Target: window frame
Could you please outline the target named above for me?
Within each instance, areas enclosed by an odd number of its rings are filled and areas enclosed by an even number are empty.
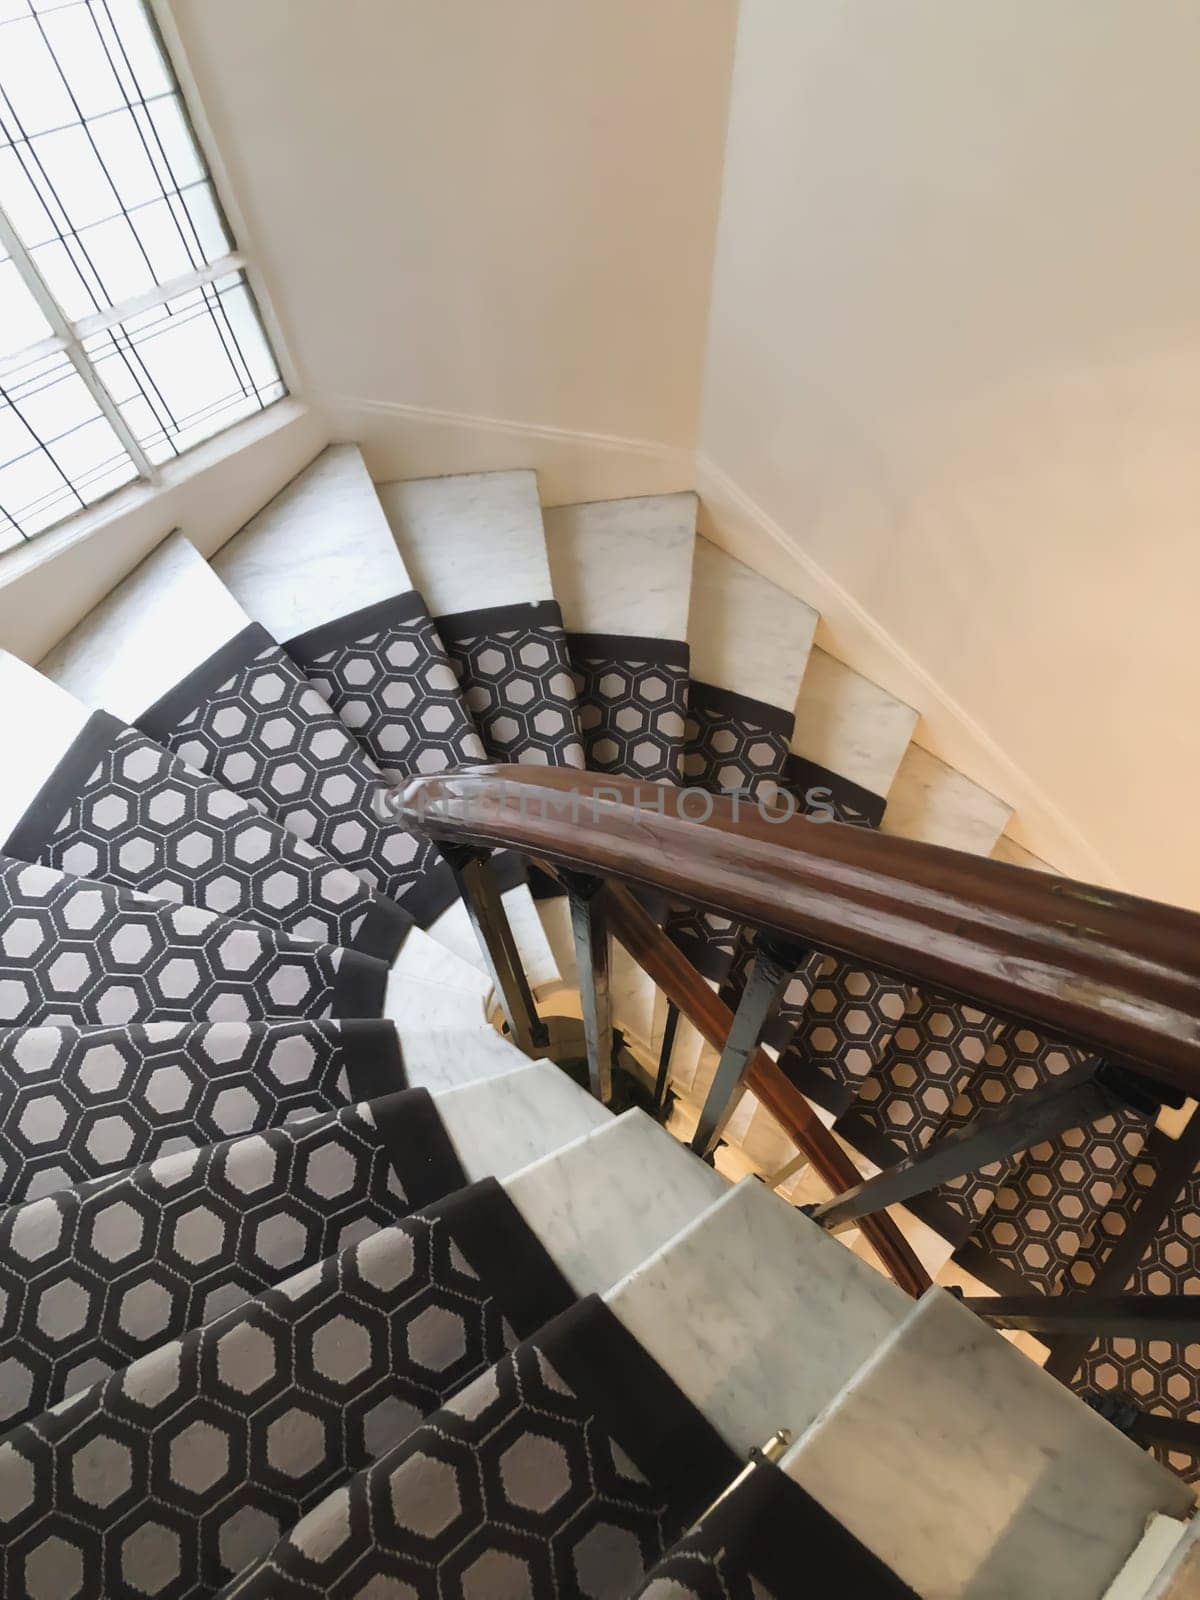
[[[248,231],[204,109],[169,0],[141,0],[142,9],[156,38],[232,248],[218,259],[176,276],[109,307],[72,321],[59,303],[4,210],[0,207],[0,244],[51,330],[50,335],[0,358],[0,384],[38,360],[62,354],[84,384],[134,468],[134,476],[95,500],[83,504],[49,525],[29,534],[18,528],[21,541],[0,554],[0,560],[90,517],[108,500],[136,488],[162,489],[170,480],[173,463],[229,434],[233,450],[242,427],[285,401],[298,399],[295,367],[257,265],[240,246]],[[280,393],[248,416],[236,419],[157,464],[149,458],[84,348],[89,339],[176,298],[234,276],[241,276],[257,314],[265,342],[278,373]]]

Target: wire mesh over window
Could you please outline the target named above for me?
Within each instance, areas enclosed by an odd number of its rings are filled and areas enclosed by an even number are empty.
[[[143,0],[0,0],[0,548],[34,535],[138,475],[152,479],[159,464],[282,396],[284,387],[173,76]]]

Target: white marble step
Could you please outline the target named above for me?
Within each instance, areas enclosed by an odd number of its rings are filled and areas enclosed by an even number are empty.
[[[395,966],[389,974],[385,995],[383,1016],[401,1027],[430,1028],[487,1028],[491,997],[491,987],[484,975],[462,963],[474,982],[469,986],[411,975]],[[438,955],[456,961],[451,953],[422,936]],[[399,956],[401,962],[413,937],[410,933]],[[417,965],[425,956],[423,951]]]
[[[250,624],[250,618],[203,558],[181,534],[175,532],[160,545],[39,663],[40,670],[89,706],[106,710],[127,722],[135,722],[166,693]]]
[[[0,742],[9,754],[0,783],[0,845],[9,838],[27,810],[92,715],[92,710],[45,676],[5,650],[0,650]]]
[[[887,796],[916,729],[918,712],[819,648],[812,649],[795,704],[795,729],[791,744],[792,752],[882,797]]]
[[[992,858],[1031,870],[1052,874],[1056,874],[1056,869],[1007,835],[1002,835],[991,852]]]
[[[547,508],[543,513],[547,551],[553,587],[568,631],[685,641],[698,501],[695,493],[684,493]]]
[[[512,1071],[480,1080],[435,1095],[437,1109],[470,1182],[490,1176],[503,1180],[614,1120],[606,1109],[550,1062],[526,1063]]]
[[[377,494],[413,583],[434,618],[486,608],[554,599],[535,473],[520,470],[378,484]]]
[[[356,445],[331,445],[277,495],[211,559],[211,565],[247,613],[281,643],[414,588]]]
[[[641,1112],[633,1109],[505,1182],[505,1190],[579,1295],[605,1292],[709,1208],[726,1187],[725,1181]],[[673,1330],[677,1339],[684,1332],[682,1323]]]
[[[655,1256],[642,1263],[606,1298],[611,1310],[741,1456],[784,1427],[797,1434],[807,1428],[904,1319],[911,1303],[898,1288],[750,1177],[726,1193]]]
[[[407,1081],[411,1087],[423,1087],[433,1092],[455,1088],[486,1078],[509,1073],[529,1064],[528,1058],[493,1028],[476,1023],[428,1022],[413,1020],[396,1023]]]
[[[817,1420],[784,1460],[784,1469],[926,1600],[1023,1600],[1042,1595],[1059,1600],[1098,1600],[1140,1541],[1150,1515],[1186,1516],[1195,1501],[1185,1485],[941,1289],[932,1289],[909,1313],[900,1329]]]
[[[789,712],[793,708],[819,618],[813,609],[701,537],[696,541],[687,636],[690,648],[692,678]]]
[[[917,745],[909,746],[888,795],[888,802],[881,827],[883,832],[981,855],[991,854],[1013,814],[1012,807]]]

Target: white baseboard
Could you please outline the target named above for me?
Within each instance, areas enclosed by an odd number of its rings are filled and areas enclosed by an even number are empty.
[[[695,457],[691,450],[654,442],[337,394],[323,401],[333,437],[360,445],[369,471],[376,481],[529,467],[537,472],[542,502],[548,506],[684,490],[693,487]]]
[[[835,657],[907,703],[921,714],[915,742],[1015,808],[1010,835],[1066,876],[1120,888],[1118,874],[1053,801],[901,644],[836,580],[797,545],[775,521],[709,459],[702,455],[696,458],[694,486],[701,496],[701,531],[707,539],[820,612],[817,643]]]

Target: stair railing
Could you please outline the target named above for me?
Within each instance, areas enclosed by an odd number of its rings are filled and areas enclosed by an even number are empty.
[[[463,869],[497,850],[514,851],[559,876],[571,896],[592,1088],[605,1099],[613,1037],[607,983],[607,935],[610,930],[721,1055],[692,1145],[708,1156],[747,1087],[765,1102],[836,1193],[814,1216],[827,1229],[861,1225],[895,1276],[913,1291],[928,1280],[884,1211],[942,1184],[1128,1104],[1149,1112],[1200,1093],[1200,917],[1185,910],[938,847],[765,808],[742,795],[720,796],[565,769],[497,767],[465,769],[411,781],[397,801],[398,815],[449,853],[482,936],[493,938],[492,968],[514,1039],[536,1038],[537,1018],[510,939],[495,932],[498,896],[488,896],[484,874]],[[866,1181],[760,1044],[788,981],[814,952],[833,955],[1081,1045],[1091,1054],[1083,1066]],[[629,891],[714,912],[756,931],[755,953],[736,1011],[732,1015]]]

